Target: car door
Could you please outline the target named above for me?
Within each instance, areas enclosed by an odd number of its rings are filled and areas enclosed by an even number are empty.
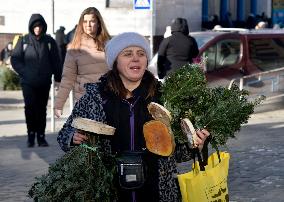
[[[224,38],[226,39],[221,39],[217,41],[210,46],[206,47],[202,53],[202,57],[206,58],[205,67],[206,77],[211,86],[215,86],[220,85],[225,86],[229,85],[231,79],[243,76],[240,70],[241,65],[242,53],[242,46],[243,48],[242,41],[238,38]]]

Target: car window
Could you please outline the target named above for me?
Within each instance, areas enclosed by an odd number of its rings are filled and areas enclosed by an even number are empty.
[[[210,72],[214,70],[216,65],[216,61],[217,45],[212,45],[214,46],[211,46],[203,53],[203,57],[207,58],[206,59],[206,67],[205,71],[208,72]]]
[[[216,44],[215,44],[207,48],[203,55],[207,58],[206,67],[206,71],[208,72],[216,70],[222,68],[224,68],[237,63],[239,59],[240,51],[240,47],[241,43],[240,40],[236,39],[228,39],[217,42]]]
[[[266,71],[282,67],[284,67],[284,39],[280,38],[272,38],[270,39],[251,39],[249,42],[250,59],[257,67],[263,71]]]
[[[197,43],[199,49],[210,41],[210,40],[214,39],[214,36],[210,36],[198,35],[194,35],[193,33],[192,37],[194,37]]]

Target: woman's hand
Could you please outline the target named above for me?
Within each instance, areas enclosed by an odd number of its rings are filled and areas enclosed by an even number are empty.
[[[58,118],[62,115],[62,110],[58,109],[54,109],[55,116]]]
[[[56,82],[55,80],[54,86],[56,91],[58,91],[59,90],[60,82]]]
[[[200,151],[203,149],[204,143],[207,138],[210,134],[206,129],[201,129],[203,130],[198,130],[196,131],[197,137],[195,144],[196,144]]]
[[[73,143],[76,144],[80,144],[86,142],[88,139],[89,138],[85,135],[77,131],[76,131],[73,136]]]

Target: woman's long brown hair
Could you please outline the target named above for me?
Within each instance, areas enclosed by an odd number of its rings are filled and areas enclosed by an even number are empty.
[[[110,36],[104,22],[102,17],[99,11],[94,7],[89,7],[83,11],[79,19],[79,21],[76,28],[73,40],[72,41],[68,47],[68,49],[80,49],[81,41],[82,36],[84,33],[83,27],[84,15],[89,14],[93,14],[96,18],[98,22],[98,28],[96,36],[94,39],[97,45],[99,51],[104,51],[105,45],[107,40],[108,41],[110,38]]]

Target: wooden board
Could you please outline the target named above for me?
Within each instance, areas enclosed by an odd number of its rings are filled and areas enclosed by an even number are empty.
[[[145,123],[143,127],[143,131],[147,149],[151,152],[158,155],[165,156],[169,156],[174,152],[175,146],[174,138],[171,132],[170,128],[167,127],[167,125],[158,120],[152,120],[150,121]]]
[[[115,131],[115,128],[106,124],[102,123],[103,122],[98,122],[90,119],[78,117],[79,118],[75,118],[72,123],[72,127],[76,128],[77,129],[98,134],[109,135],[113,135]]]
[[[172,118],[170,113],[166,108],[159,104],[154,102],[151,102],[147,107],[149,112],[155,120],[158,120],[162,122],[168,126],[169,127],[170,127],[170,123]]]
[[[181,120],[181,128],[184,135],[186,135],[187,138],[193,148],[197,147],[196,143],[197,135],[194,127],[192,123],[188,118],[185,118]]]

